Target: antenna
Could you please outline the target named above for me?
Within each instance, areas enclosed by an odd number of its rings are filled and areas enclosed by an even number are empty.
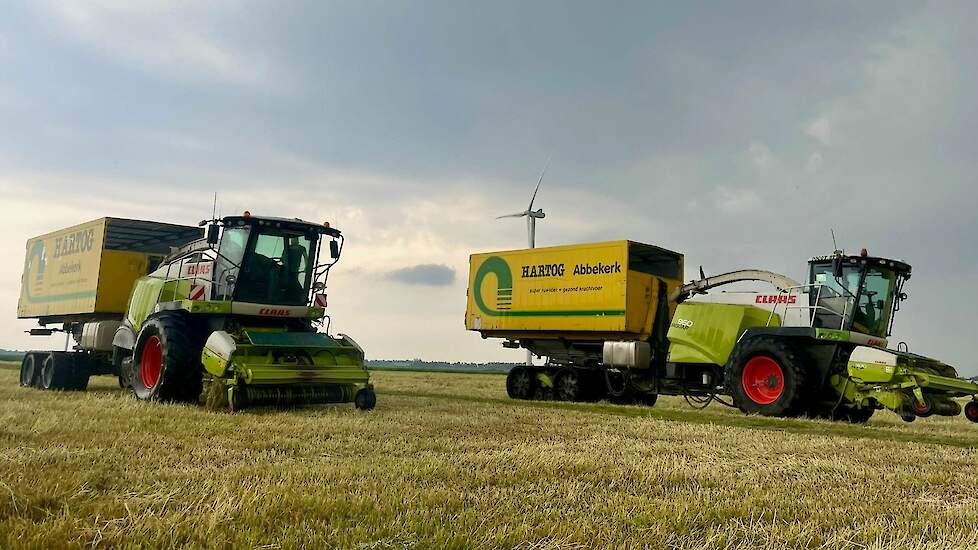
[[[835,233],[833,228],[830,228],[830,233],[832,237],[833,245],[834,251],[833,249],[833,254],[835,255],[839,255],[843,254],[844,251],[839,249],[838,245],[837,245]]]
[[[215,192],[214,195],[213,205],[212,212],[212,220],[216,219],[217,203],[217,192]]]

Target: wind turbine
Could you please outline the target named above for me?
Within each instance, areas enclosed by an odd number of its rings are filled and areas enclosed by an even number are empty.
[[[550,164],[549,158],[540,175],[527,209],[523,212],[500,216],[495,219],[526,217],[527,221],[528,243],[528,248],[535,248],[535,234],[536,220],[545,218],[545,214],[542,209],[533,210],[533,205],[545,174]],[[527,349],[526,356],[526,365],[532,365],[532,352]]]
[[[549,158],[548,161],[540,175],[536,186],[527,209],[523,212],[500,216],[495,219],[527,217],[528,245],[529,248],[535,248],[535,232],[536,220],[545,218],[545,214],[542,209],[533,210],[533,205],[545,174],[550,164]]]

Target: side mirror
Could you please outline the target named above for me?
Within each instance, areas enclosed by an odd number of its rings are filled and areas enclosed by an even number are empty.
[[[837,280],[843,276],[843,267],[841,258],[835,257],[832,262],[833,275]]]
[[[220,231],[220,227],[216,224],[211,224],[207,226],[206,237],[206,242],[211,245],[216,245],[219,241]]]
[[[331,258],[336,259],[340,258],[340,251],[338,242],[335,240],[330,240],[329,246],[330,250],[330,254]]]

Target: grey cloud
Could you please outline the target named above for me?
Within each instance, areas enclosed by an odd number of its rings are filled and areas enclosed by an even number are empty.
[[[447,286],[453,284],[455,277],[455,270],[448,266],[440,264],[420,264],[413,266],[407,267],[388,272],[385,277],[386,279],[412,285],[441,286]]]
[[[895,336],[974,375],[972,335],[978,300],[968,284],[978,277],[977,162],[972,136],[978,113],[978,78],[973,71],[978,3],[887,1],[804,3],[713,3],[560,1],[468,3],[432,0],[423,11],[406,2],[256,4],[244,10],[227,3],[159,9],[149,2],[116,5],[70,0],[92,23],[73,29],[60,1],[11,3],[0,22],[0,203],[0,214],[31,223],[0,236],[9,255],[22,255],[24,239],[71,221],[114,215],[193,222],[209,214],[215,190],[225,213],[246,210],[332,221],[349,235],[347,258],[338,268],[331,309],[374,357],[416,355],[432,359],[505,359],[497,344],[468,339],[457,323],[464,300],[465,258],[472,252],[524,246],[525,224],[492,218],[524,207],[546,158],[554,157],[536,204],[548,213],[536,228],[539,246],[626,237],[686,252],[690,275],[701,263],[709,274],[744,267],[767,268],[802,279],[807,256],[832,251],[831,227],[843,247],[902,258],[915,266],[910,301],[897,319]],[[386,329],[395,300],[404,319],[426,318],[423,332],[394,341]],[[21,271],[16,264],[0,272],[0,311],[13,311]],[[0,346],[25,347],[9,317],[0,314]],[[393,272],[377,258],[411,268]],[[458,299],[445,299],[447,283],[458,290]],[[402,283],[415,285],[405,301]]]

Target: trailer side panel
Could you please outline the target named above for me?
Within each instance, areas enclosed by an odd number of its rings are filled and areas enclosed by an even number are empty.
[[[33,318],[90,313],[95,311],[97,295],[100,262],[105,230],[106,218],[92,221],[31,239],[27,242],[25,262],[18,308],[18,318]]]

